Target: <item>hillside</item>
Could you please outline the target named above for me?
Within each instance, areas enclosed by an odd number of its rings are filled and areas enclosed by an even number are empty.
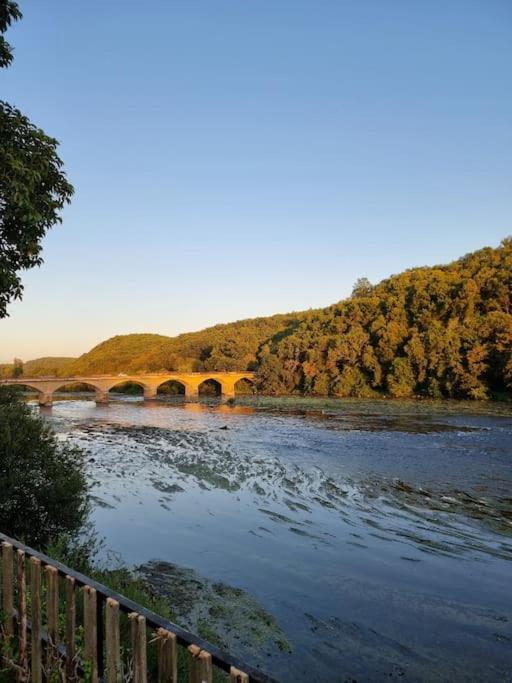
[[[512,239],[508,238],[497,248],[485,248],[444,266],[415,268],[387,279],[374,287],[362,281],[349,299],[324,309],[306,314],[298,326],[287,334],[269,340],[258,353],[258,370],[261,386],[268,392],[352,396],[371,396],[384,393],[397,397],[416,395],[482,399],[493,393],[510,391],[512,387]]]
[[[114,337],[100,344],[67,366],[66,371],[75,375],[115,372],[130,372],[168,370],[194,371],[199,370],[243,370],[256,367],[258,349],[267,339],[286,332],[298,322],[298,316],[293,314],[258,318],[219,325],[197,332],[183,334],[172,338],[154,334],[133,334]]]
[[[142,370],[149,370],[146,358],[156,353],[171,341],[171,337],[155,334],[131,334],[127,335],[117,336],[100,343],[88,352],[73,361],[66,369],[68,375],[82,375],[125,372],[136,372]]]
[[[169,370],[256,370],[260,389],[266,393],[283,394],[291,393],[364,397],[374,395],[448,397],[480,399],[512,390],[512,239],[507,239],[497,248],[484,248],[447,265],[415,268],[390,277],[375,286],[363,279],[357,282],[351,298],[319,310],[238,321],[171,338],[155,334],[134,334],[112,337],[77,359],[38,359],[25,364],[23,373],[72,375]],[[4,366],[4,373],[12,371],[12,366]]]
[[[16,361],[17,371],[19,373],[22,368],[22,374],[33,377],[40,376],[53,376],[62,374],[64,370],[76,358],[70,357],[43,357],[25,362],[21,366],[19,361]],[[4,364],[0,365],[0,377],[12,377],[16,372],[14,363],[10,364]]]
[[[32,360],[25,362],[24,364],[24,374],[31,376],[46,376],[57,375],[72,362],[76,359],[72,357],[44,357]]]

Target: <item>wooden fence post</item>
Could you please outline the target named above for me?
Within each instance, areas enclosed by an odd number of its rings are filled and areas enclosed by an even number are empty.
[[[66,603],[65,612],[65,631],[66,661],[65,665],[66,673],[66,681],[74,681],[76,677],[76,664],[75,660],[76,648],[75,642],[76,634],[76,606],[75,583],[75,579],[68,575],[65,578]]]
[[[41,627],[41,561],[37,558],[31,556],[30,561],[31,595],[31,655],[30,659],[31,665],[31,679],[32,683],[41,683],[42,679]]]
[[[17,635],[18,643],[18,664],[21,670],[17,672],[17,679],[23,681],[27,679],[28,665],[27,638],[27,607],[26,584],[26,571],[25,552],[18,548],[17,553],[18,587],[18,613],[17,617],[18,629]]]
[[[144,617],[136,613],[132,613],[128,616],[131,621],[132,646],[133,666],[133,683],[147,683],[147,666],[146,643],[146,621]]]
[[[212,683],[212,667],[211,656],[209,653],[195,645],[191,645],[187,648],[189,655],[189,679],[190,683]]]
[[[177,683],[177,642],[176,635],[164,629],[160,628],[157,632],[158,640],[158,683]]]
[[[249,676],[232,665],[230,668],[230,683],[249,683]]]
[[[59,622],[58,615],[59,599],[58,570],[54,567],[46,564],[45,569],[47,589],[46,602],[47,626],[48,643],[47,646],[47,668],[46,677],[50,678],[58,666],[58,653],[57,649],[59,641]]]
[[[107,683],[119,683],[123,680],[122,675],[120,647],[119,602],[109,597],[106,601],[106,679]]]
[[[97,683],[98,679],[97,652],[97,599],[96,590],[88,586],[83,586],[84,596],[84,616],[85,638],[84,650],[85,660],[84,664],[90,668],[91,679],[92,683]]]
[[[3,580],[3,615],[4,621],[3,626],[5,639],[8,644],[14,632],[13,611],[13,546],[7,542],[2,542],[2,558]]]

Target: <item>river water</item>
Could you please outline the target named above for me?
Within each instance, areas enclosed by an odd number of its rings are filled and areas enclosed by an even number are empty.
[[[390,678],[411,681],[512,681],[512,408],[502,405],[438,402],[277,400],[248,398],[233,406],[119,399],[103,407],[84,399],[58,401],[45,413],[61,437],[85,449],[94,500],[93,520],[99,535],[105,539],[105,557],[114,555],[145,574],[157,590],[175,600],[182,622],[193,629],[211,622],[225,648],[283,681],[378,681]],[[199,606],[186,603],[191,591],[196,594]]]

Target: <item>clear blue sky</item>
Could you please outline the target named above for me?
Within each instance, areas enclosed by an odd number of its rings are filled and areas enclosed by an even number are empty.
[[[24,17],[6,36],[16,48],[14,66],[0,73],[2,98],[15,104],[47,132],[61,140],[60,152],[77,193],[60,226],[45,240],[45,265],[25,275],[25,299],[10,307],[11,318],[0,322],[0,360],[48,355],[76,355],[113,334],[148,331],[171,335],[224,321],[326,305],[347,296],[356,278],[364,275],[374,282],[410,266],[445,262],[484,245],[495,245],[512,231],[512,1],[503,0],[156,0],[146,3],[132,0],[21,0]]]

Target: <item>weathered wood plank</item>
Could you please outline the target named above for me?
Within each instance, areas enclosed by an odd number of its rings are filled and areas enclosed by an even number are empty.
[[[97,644],[97,597],[96,590],[88,586],[84,586],[83,590],[84,594],[84,629],[85,633],[84,652],[85,660],[84,664],[87,671],[89,671],[91,683],[97,683],[98,679]]]
[[[31,679],[32,683],[41,683],[42,679],[42,659],[41,636],[41,563],[38,558],[30,557],[30,573],[31,587],[30,591],[31,607],[31,656],[30,660],[31,666]]]
[[[230,683],[249,683],[249,676],[235,667],[231,665],[230,672]]]
[[[2,581],[3,589],[3,597],[2,601],[3,611],[3,628],[5,640],[8,643],[14,632],[14,626],[13,613],[14,609],[13,594],[13,546],[7,542],[2,542],[2,563],[3,577]]]
[[[106,679],[107,683],[120,683],[123,679],[122,675],[120,643],[119,603],[111,598],[107,598],[105,607],[106,613]]]
[[[195,645],[191,645],[187,648],[189,655],[189,683],[212,683],[212,666],[211,655],[206,651],[201,649]]]
[[[17,681],[24,681],[27,679],[28,669],[27,631],[27,606],[26,583],[26,563],[25,552],[18,548],[17,553],[18,594],[17,637],[19,670],[17,670]]]
[[[97,593],[97,609],[96,613],[97,631],[97,655],[98,677],[102,680],[104,679],[105,667],[104,657],[105,653],[105,613],[104,615],[105,598],[99,590]]]
[[[66,661],[65,668],[67,681],[74,681],[76,678],[75,672],[76,668],[76,606],[75,580],[72,576],[66,575],[65,580],[66,605],[65,610],[65,631]]]
[[[177,683],[177,642],[176,635],[164,629],[158,629],[157,633],[158,639],[157,643],[158,653],[158,683]]]
[[[132,650],[133,664],[133,683],[147,683],[147,664],[146,641],[146,621],[144,617],[136,613],[132,613],[128,616],[131,621]]]
[[[58,667],[58,653],[57,648],[59,641],[59,626],[58,615],[59,597],[58,572],[56,568],[50,565],[46,565],[45,569],[47,593],[46,598],[47,632],[48,637],[47,652],[47,676],[49,679],[53,675],[57,675]]]

